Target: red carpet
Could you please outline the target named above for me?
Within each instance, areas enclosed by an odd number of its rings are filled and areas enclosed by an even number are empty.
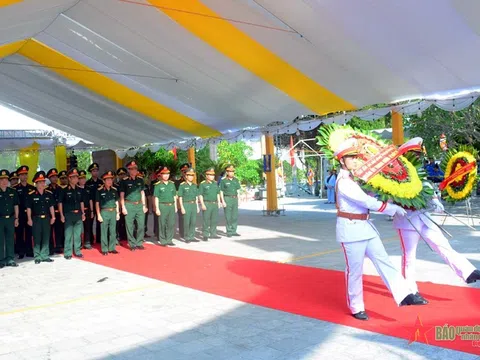
[[[437,346],[480,355],[480,347],[475,347],[471,340],[462,340],[459,335],[454,341],[435,341],[435,326],[449,325],[458,326],[471,326],[480,325],[480,289],[425,283],[419,283],[421,293],[431,302],[427,306],[411,306],[398,308],[378,276],[365,276],[364,280],[366,308],[370,316],[370,321],[364,322],[353,319],[348,312],[345,299],[344,272],[234,257],[181,249],[147,245],[145,251],[132,252],[122,247],[118,247],[120,254],[103,256],[96,250],[84,251],[86,261],[198,290],[249,303],[330,322],[406,339],[405,345],[410,341],[418,341]]]

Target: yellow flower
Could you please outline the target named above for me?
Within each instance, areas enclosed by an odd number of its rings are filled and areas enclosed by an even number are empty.
[[[451,198],[455,200],[460,201],[470,196],[474,186],[476,179],[477,169],[476,165],[468,174],[468,180],[463,189],[459,191],[455,191],[449,183],[446,188],[447,193]],[[475,162],[474,156],[470,152],[461,151],[452,156],[448,162],[446,168],[445,174],[445,178],[447,178],[453,173],[461,167],[461,164],[457,164],[455,169],[453,169],[453,164],[458,160],[464,158],[468,163]]]
[[[394,180],[387,179],[380,174],[378,174],[371,178],[367,183],[377,189],[394,196],[405,199],[412,199],[418,196],[421,192],[423,188],[422,182],[418,176],[416,169],[407,159],[401,156],[399,159],[401,159],[408,172],[409,177],[410,181],[402,183],[397,182]]]

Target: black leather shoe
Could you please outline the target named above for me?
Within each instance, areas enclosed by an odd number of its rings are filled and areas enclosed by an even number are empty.
[[[429,303],[428,300],[427,300],[418,292],[413,295],[418,299],[420,299],[420,300],[425,302],[425,304],[428,304]]]
[[[41,261],[44,262],[54,262],[54,260],[50,258],[48,258],[44,260]]]
[[[164,244],[160,243],[159,245],[163,247],[166,247],[167,245],[168,244]]]
[[[136,249],[136,247],[131,247],[130,249],[131,251],[135,251]]]
[[[352,315],[355,318],[359,320],[361,320],[365,321],[369,319],[369,318],[366,312],[365,311],[361,311],[357,313]]]
[[[474,270],[469,276],[466,280],[466,283],[469,284],[474,283],[478,280],[480,280],[480,270]]]
[[[142,245],[138,246],[137,245],[137,249],[141,250],[145,250],[145,247]]]
[[[83,254],[75,254],[75,256],[79,258],[83,258]]]
[[[231,234],[227,234],[227,237],[231,238],[233,236]]]
[[[4,268],[6,266],[2,263],[0,263],[0,269]]]
[[[118,254],[118,251],[116,250],[111,251],[110,253],[114,254]]]
[[[188,240],[185,240],[185,243],[190,243],[192,241]]]
[[[65,259],[70,260],[72,259],[72,256],[64,256]]]
[[[422,297],[418,295],[410,294],[408,296],[404,298],[400,304],[400,306],[413,305],[425,305],[429,303]]]
[[[40,264],[41,262],[42,261],[37,259],[33,262],[35,262],[35,264]]]
[[[208,237],[204,236],[203,239],[203,241],[208,241]]]
[[[201,242],[197,239],[193,239],[191,240],[189,241],[191,242]]]
[[[17,267],[19,266],[16,262],[12,261],[10,263],[9,261],[6,265],[6,266],[11,267]]]
[[[84,248],[88,250],[91,250],[92,248],[92,246],[90,245],[85,245]]]
[[[239,235],[241,234],[236,233],[235,233],[232,235],[237,237],[242,235]]]
[[[18,259],[23,259],[25,255],[20,255],[19,254]]]
[[[167,243],[168,246],[176,246],[176,243],[175,245],[172,241],[172,243]]]
[[[214,239],[221,239],[221,237],[219,236],[214,236],[210,238]]]
[[[102,255],[106,256],[107,254],[108,256],[108,252],[102,252]]]

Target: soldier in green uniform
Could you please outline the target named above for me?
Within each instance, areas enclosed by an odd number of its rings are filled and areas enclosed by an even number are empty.
[[[16,249],[20,259],[24,258],[25,254],[28,257],[33,257],[32,234],[32,228],[27,223],[26,204],[26,200],[29,192],[36,189],[33,185],[27,183],[29,168],[28,166],[22,165],[17,171],[20,182],[13,187],[17,191],[19,198],[19,225],[16,229],[15,240]]]
[[[10,187],[12,187],[18,184],[19,180],[18,174],[15,170],[14,172],[10,173],[9,179],[10,183]]]
[[[178,192],[178,196],[182,215],[183,213],[183,230],[185,242],[199,242],[195,238],[196,217],[200,210],[198,204],[198,189],[197,185],[193,183],[195,173],[194,169],[190,168],[185,173],[186,181],[181,183]]]
[[[15,229],[19,224],[19,200],[18,193],[13,188],[8,186],[9,180],[9,170],[0,170],[0,268],[3,268],[5,265],[14,267],[18,266],[14,260],[14,235]]]
[[[218,214],[218,210],[221,205],[219,187],[215,180],[215,170],[212,166],[205,171],[206,180],[202,181],[199,186],[199,198],[203,214],[203,240],[208,242],[208,238],[212,238],[216,239],[220,238],[217,234]]]
[[[237,232],[238,218],[238,191],[241,187],[240,183],[238,179],[234,177],[235,170],[233,165],[229,165],[225,168],[226,176],[220,181],[220,195],[223,208],[224,206],[224,210],[226,221],[226,227],[227,237],[240,236]]]
[[[108,255],[109,252],[115,254],[119,253],[115,250],[116,244],[116,240],[115,236],[116,230],[116,223],[120,218],[118,189],[112,186],[115,175],[111,170],[102,175],[102,179],[104,184],[97,189],[95,205],[96,207],[97,218],[101,225],[101,229],[102,233],[101,238],[102,243],[101,250],[103,255]]]
[[[83,198],[85,213],[85,220],[83,223],[83,243],[85,249],[92,249],[93,237],[93,227],[92,223],[95,216],[94,203],[95,198],[92,197],[92,189],[93,185],[87,186],[86,183],[87,182],[86,178],[87,174],[85,170],[79,170],[79,175],[78,186],[81,190],[83,194]]]
[[[147,211],[147,207],[144,190],[144,183],[143,178],[137,176],[138,172],[138,167],[136,161],[130,161],[126,166],[130,175],[123,179],[120,184],[120,200],[122,211],[125,216],[125,220],[128,240],[131,252],[137,249],[143,250],[144,246],[142,245],[144,238],[144,216]],[[137,230],[134,237],[135,222],[137,226]]]
[[[127,240],[126,228],[125,221],[125,216],[120,210],[120,219],[117,223],[117,245],[119,244],[118,241],[123,240]],[[117,177],[115,184],[114,182],[114,187],[118,190],[118,194],[120,197],[120,182],[126,177],[127,177],[128,170],[122,167],[118,169],[116,173]]]
[[[65,224],[65,239],[64,256],[67,260],[72,258],[72,246],[73,248],[73,253],[78,257],[83,257],[81,250],[81,242],[82,224],[85,219],[84,206],[84,196],[82,191],[78,186],[78,169],[74,168],[68,171],[68,177],[69,185],[62,189],[59,199],[59,211],[62,222]]]
[[[68,184],[68,180],[67,171],[65,170],[63,170],[59,172],[59,176],[60,186],[61,188],[65,188]]]
[[[28,195],[27,202],[27,211],[28,225],[32,227],[34,246],[34,252],[35,264],[40,264],[40,262],[54,262],[49,256],[49,243],[51,228],[55,221],[55,215],[54,208],[55,200],[54,195],[50,190],[46,189],[46,175],[44,171],[39,171],[34,175],[33,180],[36,186],[36,190],[32,190]]]
[[[58,199],[61,188],[58,184],[58,178],[59,174],[57,168],[53,168],[48,171],[46,175],[50,183],[47,188],[53,194],[54,198],[55,223],[51,226],[50,239],[49,243],[50,247],[49,255],[53,255],[55,253],[61,253],[64,245],[64,227],[59,215],[58,208]]]
[[[159,170],[160,179],[155,183],[153,193],[155,204],[155,211],[158,218],[159,239],[161,246],[175,246],[173,239],[175,231],[175,214],[177,211],[177,194],[174,182],[169,180],[170,174],[170,170],[166,167],[161,167]]]
[[[189,169],[190,165],[187,163],[185,163],[180,166],[180,170],[181,174],[179,178],[174,181],[176,187],[177,193],[178,191],[181,183],[182,183],[187,180],[186,179],[185,172]],[[184,217],[181,211],[181,207],[178,198],[177,202],[178,216],[178,226],[179,234],[180,238],[184,238],[184,228],[183,221]]]
[[[103,181],[99,177],[99,164],[94,162],[89,166],[87,170],[91,175],[90,179],[86,182],[86,186],[90,188],[90,193],[92,202],[94,202],[96,197],[96,192],[99,187],[103,185]],[[95,215],[96,217],[96,212],[92,210],[93,218],[89,219],[90,231],[89,231],[91,238],[91,242],[93,245],[93,238],[96,244],[101,244],[101,234],[100,223],[96,220]],[[93,225],[95,221],[95,238],[93,235]],[[87,204],[85,204],[85,208],[88,208]]]

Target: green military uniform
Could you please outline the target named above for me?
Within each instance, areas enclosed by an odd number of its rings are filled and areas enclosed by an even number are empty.
[[[196,184],[185,181],[180,184],[178,192],[178,197],[182,199],[184,210],[185,208],[185,214],[183,214],[183,230],[185,242],[199,241],[195,239],[195,231],[197,211],[197,204],[198,188]],[[188,175],[196,174],[193,169],[188,169],[185,174],[188,180]]]
[[[184,216],[181,212],[181,208],[179,202],[177,202],[178,214],[178,226],[179,234],[180,238],[184,238],[184,226],[183,224]],[[181,183],[182,183],[186,180],[185,177],[185,171],[189,169],[190,165],[187,163],[185,163],[180,166],[181,176],[182,174],[181,178],[174,181],[176,187],[177,193],[178,191]]]
[[[98,203],[100,210],[100,214],[103,220],[101,223],[101,248],[103,254],[105,255],[109,252],[113,253],[117,253],[115,248],[116,244],[116,240],[115,236],[116,232],[117,206],[119,198],[118,191],[114,186],[107,189],[106,185],[101,185],[96,192],[96,203]],[[114,174],[111,170],[102,175],[102,179],[105,180],[108,178],[114,179]]]
[[[173,239],[175,232],[175,204],[177,191],[174,182],[167,180],[168,181],[159,180],[154,184],[153,193],[154,198],[158,198],[158,205],[160,213],[158,219],[159,239],[162,246],[168,245],[173,246]],[[169,168],[164,167],[159,170],[159,174],[170,174]]]
[[[226,176],[220,181],[220,190],[223,194],[224,200],[226,204],[224,210],[226,221],[226,231],[228,237],[234,236],[238,236],[237,230],[238,222],[238,190],[242,188],[238,179],[234,177],[230,179]],[[228,166],[226,169],[227,172],[234,172],[233,166]]]
[[[95,190],[93,188],[94,185],[90,185],[90,186],[85,183],[84,187],[78,186],[81,189],[83,196],[85,219],[83,222],[83,244],[86,249],[92,249],[93,239],[93,226],[92,211],[90,207],[90,201],[96,202],[92,194]],[[86,178],[87,174],[85,170],[79,170],[79,179],[83,178],[84,179]],[[93,210],[93,214],[96,215],[95,210]]]
[[[85,203],[86,216],[85,227],[89,226],[88,235],[85,239],[85,243],[87,246],[87,238],[93,245],[93,240],[95,239],[95,243],[100,244],[101,242],[101,228],[100,224],[96,219],[96,212],[93,210],[94,216],[93,220],[91,217],[91,214],[88,209],[89,209],[89,204]],[[96,193],[97,189],[102,185],[103,185],[103,181],[99,178],[95,179],[92,177],[87,180],[84,187],[89,189],[90,199],[95,203]],[[87,170],[90,174],[94,170],[99,170],[99,163],[92,163]],[[93,226],[94,220],[96,224],[95,227],[95,237],[93,235]]]
[[[51,231],[51,223],[50,225],[51,215],[55,202],[54,194],[49,190],[45,189],[42,194],[37,189],[32,191],[28,194],[27,201],[27,209],[30,209],[31,215],[34,246],[34,253],[35,263],[38,264],[41,262],[52,262],[53,260],[49,258],[49,243]],[[40,171],[35,174],[33,181],[35,184],[41,181],[46,182],[46,176],[44,172]]]
[[[14,244],[15,222],[15,207],[19,208],[19,199],[17,191],[12,188],[7,186],[4,192],[0,187],[0,268],[3,268],[5,265],[10,266],[17,266],[14,260]],[[8,170],[0,170],[0,178],[8,178],[9,174]]]
[[[68,259],[72,258],[72,246],[73,248],[73,253],[78,257],[84,257],[81,253],[81,237],[83,225],[82,218],[81,204],[83,204],[84,196],[82,189],[77,186],[74,187],[69,184],[64,188],[62,190],[59,197],[59,204],[62,204],[63,208],[63,214],[65,218],[65,236],[64,257]],[[78,176],[78,173],[77,169],[70,169],[68,173],[68,177]]]
[[[211,181],[207,179],[201,182],[199,186],[199,191],[198,195],[203,197],[203,202],[207,210],[203,210],[203,237],[206,242],[210,238],[218,238],[217,234],[218,214],[218,201],[219,187],[215,180]],[[215,171],[214,168],[210,168],[204,173],[207,175],[215,175]]]
[[[117,240],[122,240],[126,240],[127,238],[125,220],[125,216],[120,210],[120,219],[117,223]],[[127,176],[127,169],[126,169],[122,167],[118,169],[116,173],[118,181],[114,184],[118,191],[119,197],[120,195],[120,181]],[[117,241],[117,245],[118,245],[118,241]]]
[[[125,207],[127,211],[125,218],[128,242],[131,250],[139,249],[143,249],[144,231],[144,217],[145,215],[143,210],[142,195],[144,188],[144,182],[143,178],[137,176],[133,178],[130,176],[123,179],[120,183],[120,193],[124,193]],[[137,166],[135,162],[133,160],[125,166],[128,168]],[[135,221],[137,225],[136,233],[134,237]]]

